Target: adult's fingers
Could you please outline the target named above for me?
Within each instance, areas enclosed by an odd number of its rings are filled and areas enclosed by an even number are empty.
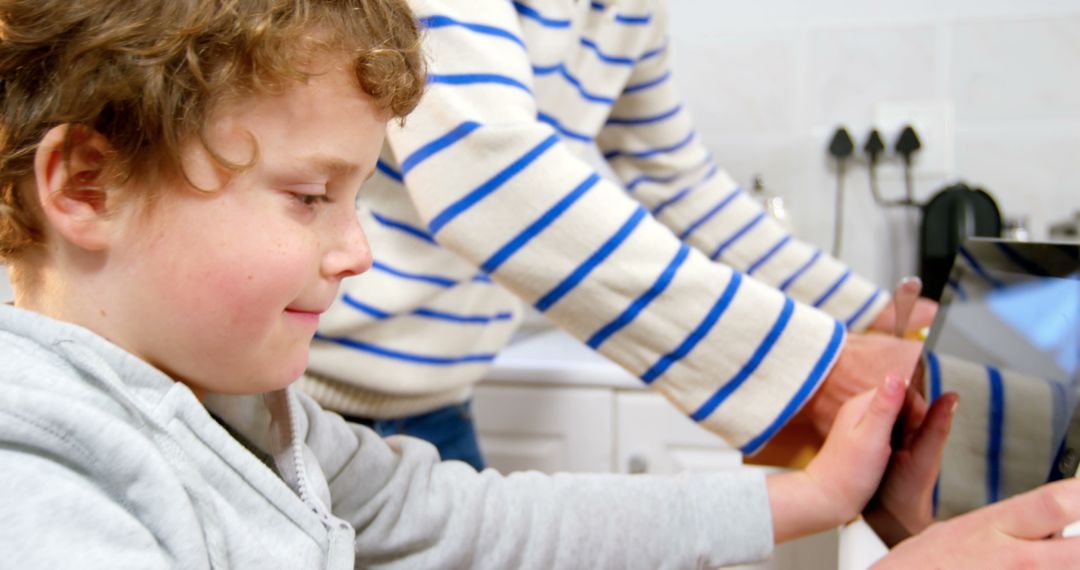
[[[1022,566],[1030,561],[1030,567],[1036,567],[1056,570],[1070,568],[1075,568],[1080,560],[1080,537],[1073,537],[1069,538],[1058,538],[1028,542],[1031,551],[1026,561],[1018,561],[1017,566]]]
[[[919,393],[914,384],[908,387],[900,417],[894,430],[893,438],[893,449],[908,449],[912,446],[912,442],[917,434],[919,427],[923,425],[928,410],[928,406],[924,397]]]
[[[1004,533],[1018,538],[1039,539],[1061,531],[1068,524],[1080,520],[1080,478],[1071,478],[1044,485],[1036,489],[971,513],[972,516],[986,517],[996,529]]]
[[[960,397],[956,394],[951,392],[942,395],[930,408],[911,441],[910,448],[913,460],[918,465],[927,466],[932,465],[936,467],[933,472],[925,474],[935,479],[940,467],[940,462],[950,428],[953,415],[953,409]]]
[[[905,383],[900,377],[894,374],[889,374],[875,391],[865,413],[855,428],[873,440],[889,441],[890,435],[905,398]]]

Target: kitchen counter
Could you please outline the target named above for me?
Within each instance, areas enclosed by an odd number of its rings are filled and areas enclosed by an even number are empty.
[[[547,326],[522,329],[496,358],[492,367],[484,377],[484,382],[490,382],[570,386],[592,386],[625,389],[647,389],[639,379],[558,328]]]

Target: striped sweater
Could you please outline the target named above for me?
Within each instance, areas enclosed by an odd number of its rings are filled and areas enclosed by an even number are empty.
[[[887,303],[887,295],[823,252],[786,234],[717,164],[700,139],[672,81],[664,2],[657,0],[413,0],[412,5],[424,27],[429,64],[429,91],[405,125],[390,125],[376,175],[363,190],[359,210],[376,258],[371,272],[345,281],[340,300],[323,318],[302,386],[325,406],[350,414],[395,418],[465,399],[519,324],[523,299],[557,324],[668,397],[680,410],[749,453],[757,449],[802,406],[827,374],[843,345],[846,329],[863,329]],[[603,156],[605,175],[592,167]]]

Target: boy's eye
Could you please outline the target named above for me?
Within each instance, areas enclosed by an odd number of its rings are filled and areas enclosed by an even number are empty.
[[[326,203],[330,201],[326,194],[312,194],[291,192],[290,194],[293,199],[307,207],[313,207],[321,203]]]

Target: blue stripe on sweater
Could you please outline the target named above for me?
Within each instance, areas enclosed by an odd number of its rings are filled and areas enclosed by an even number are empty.
[[[558,142],[558,136],[553,134],[542,141],[493,177],[460,199],[453,203],[432,219],[428,227],[432,234],[436,234],[447,224],[459,215],[495,191],[505,183],[513,178]]]
[[[658,47],[651,50],[645,52],[640,55],[638,59],[639,62],[647,60],[658,56],[665,52],[668,47],[668,41],[665,40],[665,43]]]
[[[572,273],[558,285],[538,300],[535,305],[539,311],[544,312],[577,286],[594,269],[605,260],[620,246],[647,215],[644,207],[639,206],[632,214],[622,227]]]
[[[416,364],[436,366],[446,366],[477,363],[487,363],[494,360],[496,354],[484,353],[467,354],[456,356],[436,356],[411,353],[383,347],[370,343],[359,341],[345,337],[331,337],[318,334],[313,337],[317,340],[334,343],[348,348],[386,358]]]
[[[376,163],[376,168],[385,175],[399,183],[403,183],[404,179],[403,175],[379,158]]]
[[[999,371],[993,367],[987,366],[989,389],[988,431],[988,440],[986,456],[986,494],[987,503],[993,503],[1001,499],[1001,470],[1005,399],[1004,389],[1002,379]]]
[[[697,410],[690,415],[691,419],[698,422],[702,421],[714,412],[716,408],[745,383],[760,365],[776,343],[786,328],[794,311],[795,304],[790,298],[786,298],[780,314],[772,327],[749,359],[738,372]]]
[[[662,176],[652,176],[643,174],[637,176],[626,183],[626,189],[632,193],[640,183],[648,182],[662,184],[670,183],[703,167],[712,163],[713,157],[708,153],[704,160],[692,167],[676,173]],[[713,164],[714,169],[718,168],[717,165]]]
[[[882,290],[876,289],[864,303],[845,321],[845,325],[849,328],[853,326],[866,312],[883,292]]]
[[[957,281],[952,279],[948,279],[946,284],[954,293],[960,300],[967,300],[967,295],[961,284]]]
[[[435,320],[464,324],[487,324],[493,322],[510,320],[513,314],[509,312],[500,312],[493,315],[466,315],[422,307],[411,311],[409,315]],[[385,320],[391,318],[394,314],[377,308],[372,305],[362,302],[345,292],[341,298],[345,304],[378,320]]]
[[[616,22],[631,25],[641,25],[648,24],[651,19],[652,14],[637,15],[633,16],[617,14],[614,19]],[[590,2],[590,6],[593,11],[603,11],[609,7],[603,3],[595,1]]]
[[[415,151],[401,162],[401,173],[406,176],[410,171],[425,160],[456,143],[481,126],[479,122],[465,121],[445,134],[427,143]]]
[[[715,260],[719,258],[725,251],[744,236],[765,218],[765,212],[760,213],[718,246],[710,255],[710,259]]]
[[[665,82],[671,77],[671,70],[667,70],[659,76],[653,79],[634,84],[627,85],[623,90],[623,94],[628,94],[638,92],[652,88]]]
[[[428,74],[428,84],[443,84],[456,86],[489,84],[494,85],[504,85],[516,88],[522,90],[531,95],[532,91],[527,85],[516,79],[504,75],[476,73],[477,74]]]
[[[415,310],[410,314],[425,318],[462,324],[488,324],[492,322],[505,321],[512,319],[512,313],[508,312],[500,312],[493,315],[467,315],[420,307]]]
[[[536,22],[545,27],[562,29],[571,27],[571,21],[567,19],[557,19],[546,17],[536,10],[518,1],[514,1],[513,4],[515,9],[519,14],[532,21]]]
[[[457,284],[457,281],[446,277],[434,275],[413,273],[394,268],[376,260],[372,263],[372,268],[407,280],[417,281],[431,284],[446,288],[450,288]]]
[[[347,305],[378,320],[386,320],[393,316],[392,313],[387,312],[377,308],[369,304],[364,303],[353,297],[347,293],[343,293],[341,297],[342,301]]]
[[[536,76],[543,76],[558,73],[565,81],[575,88],[581,97],[587,101],[609,105],[614,104],[615,98],[595,94],[586,90],[579,79],[569,73],[564,64],[560,63],[555,65],[545,66],[533,66],[533,71]]]
[[[711,179],[720,171],[718,165],[713,165],[700,180],[691,185],[680,190],[670,197],[661,202],[655,207],[651,213],[655,217],[669,207],[681,201],[694,191],[701,185],[707,182]],[[736,187],[736,192],[739,190]]]
[[[565,212],[568,208],[589,190],[599,182],[600,176],[593,172],[589,177],[571,191],[533,223],[528,226],[504,245],[481,265],[481,269],[488,273],[494,272],[508,259]]]
[[[684,240],[701,226],[714,217],[723,210],[742,193],[741,188],[737,187],[724,197],[715,205],[693,222],[682,232],[678,236],[680,240]],[[679,201],[684,198],[685,194],[682,196],[674,196],[672,202],[676,197]],[[665,208],[671,203],[662,204]]]
[[[686,174],[680,173],[671,175],[659,176],[639,175],[626,184],[627,191],[632,193],[639,184],[646,182],[664,184],[673,182]]]
[[[611,160],[619,157],[626,156],[638,159],[644,159],[663,154],[671,153],[681,149],[688,145],[696,138],[696,131],[690,131],[682,140],[667,146],[648,149],[639,151],[619,150],[608,151],[603,155],[606,160]]]
[[[594,139],[589,135],[571,130],[565,127],[556,119],[552,116],[542,112],[538,112],[538,119],[550,125],[561,135],[566,138],[583,142],[591,143]]]
[[[596,349],[611,336],[629,324],[658,296],[669,286],[678,270],[688,256],[690,248],[686,245],[682,244],[671,261],[651,287],[631,303],[626,310],[615,319],[604,326],[585,342],[591,348]]]
[[[820,249],[816,249],[810,259],[797,269],[786,279],[780,284],[779,289],[781,291],[785,291],[803,274],[813,266],[823,253]]]
[[[419,18],[419,22],[422,27],[430,29],[455,26],[477,33],[501,38],[509,40],[523,48],[526,48],[524,41],[512,32],[504,29],[489,25],[462,21],[443,15],[435,15],[426,17]]]
[[[967,250],[961,246],[958,251],[960,255],[964,258],[973,270],[994,289],[998,289],[1004,287],[1003,283],[989,274]]]
[[[849,269],[844,271],[824,293],[816,300],[812,304],[815,308],[819,308],[832,297],[851,276],[853,272]]]
[[[637,61],[633,58],[627,57],[613,56],[602,52],[595,42],[587,38],[581,37],[580,44],[591,50],[597,57],[601,61],[608,64],[622,66],[633,66]]]
[[[751,455],[755,453],[785,425],[801,408],[813,393],[815,389],[822,380],[829,365],[834,359],[841,346],[845,333],[841,323],[835,322],[833,335],[816,364],[799,390],[783,409],[777,418],[759,435],[750,439],[740,450],[746,455]]]
[[[793,240],[793,236],[789,234],[782,238],[747,268],[746,273],[750,276],[784,247]]]
[[[1047,277],[1051,276],[1047,270],[1021,254],[1013,248],[1006,244],[1002,243],[994,243],[995,247],[1000,251],[1014,264],[1023,269],[1028,273],[1043,277]]]
[[[650,384],[674,364],[690,353],[712,328],[720,317],[724,313],[736,294],[742,280],[742,275],[734,271],[723,293],[698,326],[672,351],[664,355],[641,376],[643,383]]]
[[[681,103],[671,109],[655,115],[640,117],[611,117],[606,121],[606,125],[616,125],[620,126],[631,125],[644,125],[663,121],[676,115],[682,110],[683,106]]]
[[[926,352],[929,377],[929,385],[928,389],[930,394],[930,398],[929,403],[932,403],[941,397],[942,393],[942,383],[939,360],[935,353],[931,352]]]
[[[397,230],[432,244],[437,244],[433,237],[423,230],[400,221],[392,219],[376,212],[372,211],[372,217],[382,226]]]
[[[647,25],[651,20],[652,16],[651,14],[637,15],[629,15],[617,14],[614,19],[618,23],[628,25]]]
[[[929,385],[928,389],[930,397],[929,401],[930,405],[942,396],[942,384],[939,361],[935,353],[931,352],[926,352],[929,381]],[[932,512],[935,516],[938,512],[940,481],[940,472],[936,479],[932,495]]]

